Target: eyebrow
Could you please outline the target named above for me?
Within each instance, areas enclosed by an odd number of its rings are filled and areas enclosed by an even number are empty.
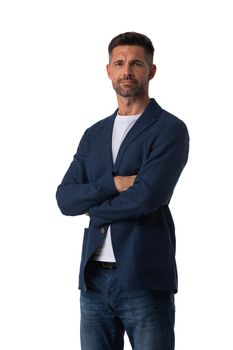
[[[130,61],[133,63],[139,63],[144,64],[144,62],[138,59],[136,59],[134,60]]]
[[[138,59],[132,59],[134,60],[130,61],[131,65],[133,63],[139,63],[144,64],[144,62]],[[112,61],[112,64],[118,63],[122,63],[125,61],[122,59],[118,59],[114,61]]]
[[[124,62],[124,60],[122,59],[118,59],[111,62],[113,63],[117,63]]]

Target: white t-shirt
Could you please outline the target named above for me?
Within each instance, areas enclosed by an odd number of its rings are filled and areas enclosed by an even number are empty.
[[[126,135],[137,120],[141,114],[137,115],[131,115],[127,116],[117,115],[114,122],[112,137],[112,153],[113,163],[115,163],[119,149]],[[97,250],[94,260],[101,261],[110,262],[114,262],[116,261],[113,250],[111,238],[111,226],[109,226],[106,237],[104,241],[103,246]]]

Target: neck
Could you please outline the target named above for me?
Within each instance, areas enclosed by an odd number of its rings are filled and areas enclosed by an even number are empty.
[[[123,97],[119,95],[117,95],[118,106],[119,106],[118,114],[123,115],[135,115],[143,113],[148,104],[149,104],[150,100],[149,96],[137,97]]]

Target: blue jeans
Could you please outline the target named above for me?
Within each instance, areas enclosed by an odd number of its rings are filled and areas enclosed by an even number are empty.
[[[126,332],[129,338],[133,350],[174,350],[174,328],[175,314],[174,293],[143,289],[123,289],[116,288],[114,281],[116,281],[116,270],[112,269],[105,269],[92,263],[88,271],[87,280],[88,292],[81,292],[80,300],[81,312],[81,350],[122,350],[124,346],[124,333]]]

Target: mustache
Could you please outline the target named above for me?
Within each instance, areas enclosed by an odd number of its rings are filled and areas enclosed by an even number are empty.
[[[137,82],[137,80],[135,79],[130,75],[126,76],[125,76],[122,78],[117,80],[118,83],[125,81],[130,81]]]

